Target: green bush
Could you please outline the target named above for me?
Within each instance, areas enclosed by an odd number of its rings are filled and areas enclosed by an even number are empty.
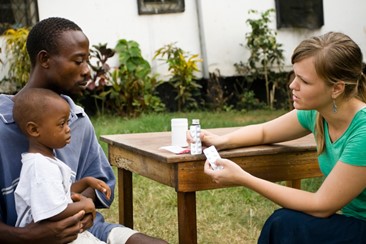
[[[249,77],[253,77],[253,80],[260,79],[265,79],[266,100],[269,107],[273,109],[275,89],[280,86],[285,81],[281,80],[277,80],[273,79],[276,72],[282,72],[284,64],[284,58],[282,44],[278,43],[276,38],[277,34],[276,31],[272,30],[269,26],[271,22],[270,16],[274,11],[274,9],[269,9],[261,13],[255,10],[250,10],[248,14],[260,15],[256,18],[250,18],[246,20],[246,23],[250,25],[252,31],[245,34],[246,41],[246,46],[250,51],[250,57],[246,63],[234,64],[239,72]]]
[[[82,104],[88,106],[90,111],[100,114],[109,113],[129,117],[136,117],[145,112],[161,112],[165,110],[165,106],[157,95],[156,88],[161,82],[155,76],[151,74],[151,68],[148,62],[142,57],[138,42],[122,39],[118,41],[115,49],[107,48],[106,44],[102,44],[96,45],[91,48],[91,57],[89,64],[92,70],[92,82],[88,85],[87,96],[83,98]],[[106,61],[116,54],[118,55],[119,63],[118,68],[111,70]],[[90,105],[90,100],[94,101]]]
[[[155,75],[151,75],[151,68],[149,63],[142,57],[138,42],[133,41],[129,41],[122,39],[118,41],[115,50],[118,55],[120,67],[112,72],[111,86],[109,90],[101,94],[103,96],[109,96],[107,103],[108,107],[115,112],[121,115],[125,115],[134,117],[139,115],[143,112],[160,112],[166,110],[164,105],[156,94],[156,87],[161,83]]]
[[[195,97],[199,97],[201,85],[197,83],[195,72],[199,71],[197,64],[202,61],[198,56],[198,54],[191,55],[186,52],[182,49],[178,47],[176,47],[175,43],[171,43],[164,46],[156,51],[155,54],[154,59],[160,57],[160,60],[163,60],[169,66],[168,69],[171,73],[171,78],[167,81],[173,88],[176,94],[175,100],[177,101],[177,111],[189,110],[198,108],[198,104]]]
[[[8,63],[9,65],[8,75],[1,81],[3,82],[8,81],[15,84],[17,90],[21,89],[25,85],[29,78],[31,66],[28,54],[26,48],[26,40],[29,32],[28,28],[11,29],[6,30],[2,35],[5,39],[5,52],[7,59],[6,61],[2,61],[2,63]]]

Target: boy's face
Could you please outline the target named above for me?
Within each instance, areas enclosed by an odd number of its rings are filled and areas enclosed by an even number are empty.
[[[90,79],[90,69],[87,62],[89,58],[89,41],[83,32],[79,31],[71,31],[71,30],[62,33],[59,39],[57,52],[51,53],[49,59],[48,80],[50,88],[58,93],[73,95],[81,95],[85,88],[86,84]]]
[[[47,111],[42,111],[43,113],[41,121],[38,122],[38,129],[39,133],[38,142],[46,147],[53,149],[61,148],[70,143],[71,137],[71,131],[68,125],[70,110],[69,106],[67,102],[61,98],[62,99],[53,100],[49,108],[47,108]]]

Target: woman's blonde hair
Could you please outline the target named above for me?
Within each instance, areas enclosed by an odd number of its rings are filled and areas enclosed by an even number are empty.
[[[337,81],[342,81],[346,83],[345,90],[342,96],[343,99],[348,99],[352,97],[356,97],[362,101],[366,102],[366,78],[362,71],[363,69],[363,59],[361,50],[357,44],[348,36],[342,33],[334,32],[329,32],[320,36],[310,38],[301,42],[294,51],[292,57],[292,64],[300,61],[306,58],[313,57],[314,59],[314,65],[318,76],[330,86],[334,85]],[[315,128],[315,133],[317,144],[318,154],[321,154],[324,150],[325,146],[324,137],[324,119],[318,112]]]

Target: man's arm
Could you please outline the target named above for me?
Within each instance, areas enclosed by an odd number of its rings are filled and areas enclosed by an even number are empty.
[[[83,218],[85,213],[83,210],[65,219],[56,222],[46,221],[42,221],[38,223],[32,223],[24,227],[15,227],[7,225],[0,221],[0,243],[20,243],[33,244],[31,243],[44,244],[52,243],[59,244],[68,243],[76,239],[78,234],[84,229],[81,223],[81,219]]]

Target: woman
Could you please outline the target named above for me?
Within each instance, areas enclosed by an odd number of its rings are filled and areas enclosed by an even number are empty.
[[[219,166],[223,166],[223,170],[213,171],[207,161],[205,165],[205,173],[218,183],[234,183],[250,188],[283,207],[273,213],[264,225],[258,243],[366,243],[366,103],[366,78],[362,71],[363,65],[362,53],[358,45],[347,36],[341,33],[330,32],[324,35],[302,41],[294,51],[292,61],[295,77],[290,86],[292,93],[294,110],[274,120],[261,124],[246,126],[232,133],[220,136],[204,131],[200,134],[202,141],[206,146],[215,145],[219,150],[231,148],[272,143],[295,139],[313,133],[317,143],[318,159],[321,170],[326,177],[323,183],[317,191],[313,193],[291,188],[260,179],[247,173],[232,161],[225,159],[220,159],[215,163]]]

